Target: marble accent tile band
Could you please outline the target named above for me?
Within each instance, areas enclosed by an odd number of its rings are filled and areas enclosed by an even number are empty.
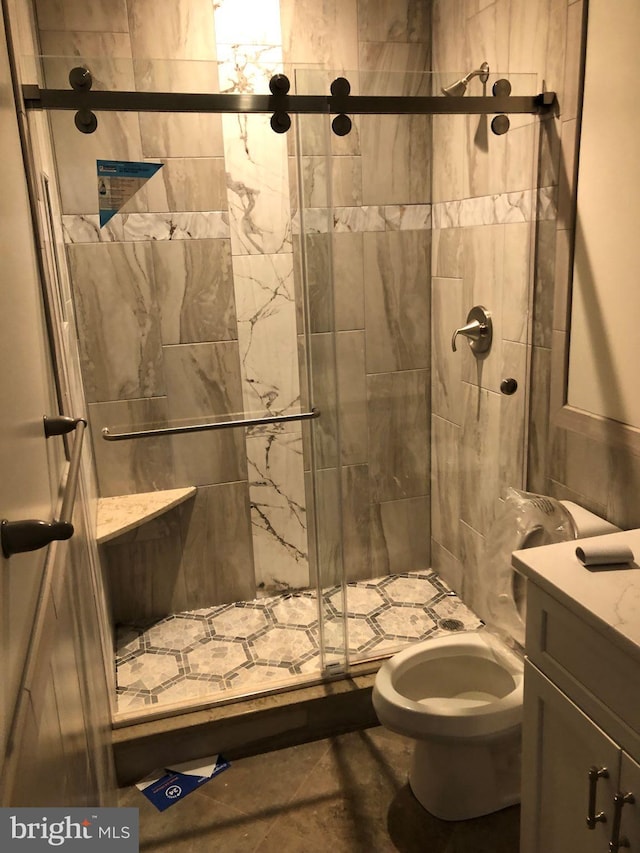
[[[130,242],[155,240],[221,239],[230,237],[229,216],[228,211],[195,211],[175,213],[144,213],[118,214],[111,219],[106,226],[100,228],[98,214],[68,214],[62,216],[63,224],[64,238],[67,244],[102,242]]]
[[[328,233],[332,222],[334,232],[362,233],[398,230],[423,230],[525,222],[537,219],[546,221],[555,219],[557,207],[557,190],[554,186],[543,188],[427,204],[348,207],[336,208],[331,211],[326,208],[309,208],[304,211],[304,233]],[[178,213],[136,213],[117,215],[103,228],[99,227],[98,216],[93,214],[72,214],[63,216],[65,243],[120,242],[155,240],[205,239],[229,238],[230,234],[228,211],[197,211]],[[300,215],[297,211],[293,218],[293,233],[300,234]]]

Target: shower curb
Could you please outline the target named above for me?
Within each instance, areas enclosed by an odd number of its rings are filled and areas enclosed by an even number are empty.
[[[271,695],[154,720],[122,725],[113,729],[112,740],[118,786],[127,786],[139,781],[156,769],[221,753],[228,761],[380,725],[370,700],[376,672],[369,672]]]

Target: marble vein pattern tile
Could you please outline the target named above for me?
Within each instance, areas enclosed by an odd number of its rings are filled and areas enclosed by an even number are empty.
[[[433,227],[439,229],[466,226],[500,224],[531,221],[534,217],[545,220],[556,218],[556,188],[549,187],[536,190],[526,190],[434,203],[432,207]]]
[[[361,41],[370,42],[422,42],[429,31],[431,18],[430,3],[425,0],[377,0],[373,3],[368,0],[358,0],[358,33]]]
[[[228,212],[223,210],[170,213],[165,212],[117,214],[104,226],[100,227],[98,214],[87,214],[63,215],[63,221],[65,243],[112,242],[126,242],[203,239],[224,239],[230,236]]]
[[[429,231],[390,231],[380,234],[365,234],[364,239],[365,325],[367,373],[385,373],[390,371],[430,367],[430,292],[427,284],[431,267],[431,247]]]
[[[233,255],[291,253],[291,222],[286,141],[271,129],[269,116],[241,114],[223,116],[228,199]]]
[[[157,426],[166,426],[168,419],[167,397],[154,397],[143,399],[89,404],[89,414],[100,495],[104,497],[137,493],[172,488],[174,484],[173,475],[173,457],[171,444],[162,437],[150,438],[138,441],[108,442],[102,439],[101,429],[107,426],[110,430],[123,429],[132,429],[153,424]]]
[[[171,420],[215,419],[230,415],[237,415],[243,411],[238,345],[235,340],[203,343],[172,345],[163,347],[167,385],[169,413]],[[236,428],[194,434],[173,436],[172,443],[175,463],[176,485],[188,484],[199,485],[246,480],[246,457],[242,432]]]
[[[302,434],[299,426],[294,431],[271,431],[265,434],[248,436],[246,441],[256,584],[257,588],[298,589],[309,586],[309,576],[304,474],[302,458]]]
[[[227,211],[206,211],[208,212],[172,213],[133,213],[122,216],[123,237],[125,241],[160,240],[216,239],[229,237],[229,217]]]
[[[341,73],[352,71],[358,68],[357,0],[324,0],[320,3],[315,0],[282,0],[280,5],[283,51],[286,62],[296,64],[302,63],[323,65],[333,71]]]
[[[218,64],[219,86],[221,93],[248,94],[270,94],[269,82],[274,75],[283,71],[282,52],[281,47],[276,44],[248,43],[242,39],[242,43],[223,44],[218,40]]]
[[[430,45],[426,43],[359,42],[360,89],[362,95],[415,96],[431,95],[431,74],[429,73]]]
[[[111,32],[127,33],[129,29],[126,0],[97,0],[89,5],[79,0],[37,0],[36,4],[39,28],[43,30],[57,30]]]
[[[146,185],[149,210],[153,212],[190,212],[199,211],[206,212],[226,210],[227,206],[225,165],[223,157],[199,157],[197,158],[159,158],[164,165]]]
[[[385,231],[385,221],[383,208],[376,206],[363,206],[361,207],[349,207],[337,208],[333,211],[334,227],[335,231],[340,232],[352,232]]]
[[[428,488],[429,470],[429,370],[404,370],[399,372],[367,375],[369,467],[372,498],[375,502],[423,496]]]
[[[252,690],[302,682],[319,674],[319,606],[324,610],[326,651],[337,660],[346,652],[341,618],[345,607],[341,588],[332,586],[323,589],[320,603],[314,591],[286,592],[256,599],[180,613],[144,624],[120,625],[117,632],[116,659],[118,711],[124,714],[210,696],[213,700]],[[346,585],[348,652],[353,661],[393,652],[408,642],[444,635],[451,631],[476,630],[482,623],[432,570],[423,570],[394,574]]]
[[[141,162],[143,151],[138,116],[134,113],[102,112],[99,117],[97,130],[90,135],[79,133],[73,122],[72,114],[65,111],[51,111],[50,122],[58,174],[62,210],[62,214],[90,214],[98,212],[98,197],[96,163],[97,159],[108,159]],[[144,196],[137,192],[126,205],[125,210],[146,211]]]
[[[364,257],[363,238],[362,234],[342,233],[334,233],[331,246],[333,263],[334,305],[337,330],[348,330],[363,329],[365,308],[364,299]]]
[[[460,516],[463,521],[480,534],[485,535],[489,529],[495,509],[499,502],[499,476],[500,420],[501,395],[464,382],[464,408],[460,454],[461,467]],[[482,487],[478,488],[480,482]]]
[[[42,64],[46,88],[69,89],[69,73],[73,67],[85,64],[90,68],[92,79],[92,91],[115,90],[134,91],[135,87],[130,38],[128,33],[110,32],[99,32],[41,31],[40,36],[40,45],[43,56]]]
[[[384,570],[391,574],[409,570],[413,565],[430,565],[430,498],[428,494],[419,497],[380,503],[371,507],[371,524],[374,544],[372,548],[373,574],[381,574]]]
[[[207,0],[191,0],[187,6],[173,3],[162,3],[160,7],[157,0],[127,0],[132,46],[136,57],[169,58],[189,60],[207,60],[216,57],[213,5]]]
[[[101,227],[98,214],[67,214],[62,216],[62,220],[64,239],[66,244],[79,243],[104,242],[124,242],[122,216],[114,216],[105,226]]]
[[[256,591],[253,563],[253,549],[250,514],[249,487],[247,481],[216,484],[199,488],[192,504],[183,504],[180,508],[182,554],[179,573],[184,577],[188,606],[182,609],[196,608],[211,603],[220,604],[255,597]]]
[[[291,411],[299,405],[300,392],[297,353],[296,325],[292,254],[275,255],[242,255],[233,257],[233,268],[244,405],[244,411],[260,415],[279,414]]]
[[[171,344],[225,340],[234,339],[237,335],[234,292],[229,240],[185,240],[179,241],[156,241],[151,244],[156,285],[161,314],[162,341],[164,345]]]
[[[420,204],[430,202],[429,180],[431,151],[431,116],[419,115],[401,115],[395,116],[363,115],[360,122],[363,186],[363,201],[365,205]]]
[[[102,243],[69,246],[69,260],[75,296],[81,358],[86,395],[89,402],[156,396],[163,394],[165,389],[162,362],[159,307],[156,299],[150,245],[146,243]]]
[[[456,424],[461,423],[461,359],[451,349],[451,335],[465,320],[466,316],[463,306],[463,280],[455,278],[441,278],[433,276],[432,281],[432,306],[431,329],[433,342],[432,347],[432,412]]]
[[[431,461],[432,525],[432,537],[449,553],[455,556],[460,554],[459,535],[459,526],[462,473],[460,467],[460,452],[462,433],[461,427],[443,418],[432,415],[432,442],[433,448]]]
[[[365,333],[360,330],[338,332],[335,339],[336,353],[336,363],[341,426],[340,439],[342,465],[352,465],[366,462],[368,457],[367,432],[366,383],[365,348]]]
[[[431,205],[427,204],[423,205],[415,204],[417,205],[388,205],[384,207],[384,215],[386,230],[429,230],[431,227]]]

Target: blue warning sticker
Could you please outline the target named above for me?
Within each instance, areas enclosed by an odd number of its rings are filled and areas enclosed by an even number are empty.
[[[100,227],[104,226],[126,203],[164,164],[160,163],[102,160],[97,160],[97,170],[99,209]]]

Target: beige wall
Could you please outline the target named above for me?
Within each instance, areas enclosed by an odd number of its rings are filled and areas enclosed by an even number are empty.
[[[561,152],[558,175],[560,198],[555,265],[555,303],[553,317],[553,336],[551,346],[539,352],[538,373],[543,379],[542,387],[552,387],[550,399],[539,398],[540,414],[549,406],[549,433],[541,435],[541,464],[537,469],[538,482],[557,497],[574,500],[623,528],[634,528],[640,526],[640,458],[635,451],[621,444],[617,430],[600,429],[596,438],[586,424],[580,432],[563,428],[555,422],[564,401],[566,368],[565,357],[568,327],[568,292],[570,287],[576,182],[575,177],[576,160],[575,147],[578,108],[579,62],[584,43],[583,19],[587,8],[581,0],[568,6],[566,61],[564,74],[565,108],[560,118],[560,134]]]

